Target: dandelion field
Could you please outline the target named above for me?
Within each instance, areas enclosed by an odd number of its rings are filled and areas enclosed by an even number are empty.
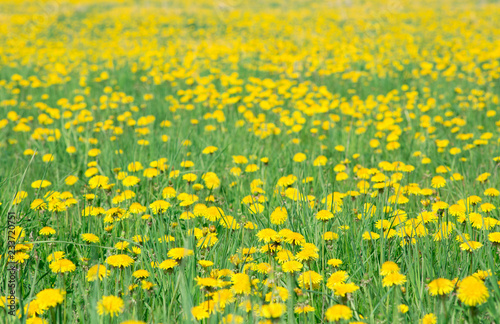
[[[0,323],[497,323],[500,316],[500,133],[500,3],[493,1],[289,1],[50,1],[0,1],[0,246]],[[11,290],[10,269],[17,266],[14,294]]]

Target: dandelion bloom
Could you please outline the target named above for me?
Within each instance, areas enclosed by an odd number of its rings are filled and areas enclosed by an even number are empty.
[[[481,182],[479,183],[483,183],[486,182],[491,175],[490,173],[484,173],[480,175],[476,178],[476,181]]]
[[[211,154],[215,153],[218,149],[217,147],[213,146],[209,146],[204,149],[203,148],[202,154]]]
[[[333,267],[337,267],[342,264],[343,264],[343,261],[339,259],[335,259],[336,258],[332,259],[329,259],[327,263],[327,264],[332,266]]]
[[[75,271],[76,267],[73,262],[67,259],[60,259],[50,263],[50,269],[55,273],[62,273]]]
[[[65,252],[61,251],[57,251],[52,253],[45,259],[49,262],[56,261],[63,258],[65,254]]]
[[[36,299],[35,299],[31,301],[24,307],[24,312],[30,317],[36,318],[44,313],[44,308],[43,310],[40,306],[40,301]],[[0,307],[4,307],[4,305],[2,305],[1,296],[0,298]]]
[[[102,280],[110,274],[110,271],[106,269],[105,265],[96,264],[89,269],[87,273],[87,281],[91,282],[96,280],[98,279],[102,281]]]
[[[432,296],[440,295],[444,295],[449,293],[454,289],[454,285],[452,281],[444,278],[439,278],[432,281],[428,284],[429,294]]]
[[[426,314],[421,320],[420,323],[423,324],[436,324],[437,322],[437,316],[432,313],[428,313],[430,314]]]
[[[342,319],[347,320],[351,319],[353,315],[352,311],[348,306],[342,305],[335,305],[329,308],[328,308],[325,314],[325,318],[329,321],[339,321]]]
[[[292,252],[286,249],[283,249],[278,252],[277,253],[275,258],[278,262],[278,263],[282,264],[282,268],[284,272],[288,272],[284,269],[290,267],[290,269],[296,268],[297,264],[291,263],[283,268],[283,265],[289,261],[295,260],[295,257]]]
[[[114,267],[121,268],[125,268],[131,265],[135,262],[130,256],[124,254],[120,254],[116,255],[108,256],[105,262]]]
[[[378,233],[366,231],[362,235],[362,239],[365,240],[376,240],[381,237],[380,236]]]
[[[250,279],[248,275],[243,273],[237,273],[239,274],[234,274],[231,278],[231,280],[233,284],[231,288],[234,293],[239,294],[243,294],[247,295],[251,293],[251,288]]]
[[[339,235],[336,233],[330,231],[323,233],[323,239],[326,241],[330,241],[335,240],[339,238]]]
[[[349,276],[346,271],[337,271],[333,273],[332,273],[328,279],[327,282],[327,287],[330,289],[334,289],[335,286],[339,284],[343,284],[348,278]]]
[[[29,194],[25,191],[20,191],[17,193],[16,194],[12,203],[15,205],[21,203],[28,195]]]
[[[66,292],[60,289],[46,289],[41,291],[36,295],[39,305],[41,309],[46,309],[50,307],[54,307],[63,302]]]
[[[328,160],[326,156],[320,155],[313,161],[313,166],[322,166],[326,165],[326,164]]]
[[[157,169],[155,168],[148,168],[144,170],[143,175],[144,177],[149,178],[153,178],[159,175],[160,173],[161,172]]]
[[[283,272],[287,273],[291,273],[299,271],[303,268],[303,264],[297,261],[293,260],[291,261],[289,261],[282,264],[282,268]]]
[[[495,197],[500,196],[500,191],[494,188],[489,188],[485,190],[484,193],[485,196]]]
[[[123,241],[121,242],[119,242],[114,245],[114,249],[115,248],[118,250],[125,250],[130,244],[129,242]]]
[[[408,312],[409,308],[408,306],[404,304],[400,304],[398,307],[398,310],[399,312],[404,314],[404,313]]]
[[[258,171],[260,168],[255,164],[250,164],[246,166],[245,171],[245,172],[250,173]]]
[[[271,318],[275,319],[280,317],[285,313],[286,309],[286,305],[281,303],[269,303],[271,304],[264,305],[262,306],[260,311],[261,315],[262,316],[266,318]]]
[[[299,285],[300,287],[308,289],[315,288],[319,287],[319,283],[323,280],[323,276],[314,271],[306,271],[300,275],[298,279]]]
[[[168,256],[173,259],[179,260],[187,256],[190,256],[194,254],[193,250],[188,249],[184,248],[173,248],[168,252]]]
[[[478,249],[482,247],[484,245],[480,242],[474,241],[468,241],[461,244],[460,245],[460,249],[464,251],[469,251],[471,252]]]
[[[220,208],[218,207],[212,206],[204,210],[203,216],[210,221],[216,221],[225,216],[225,215],[224,211]]]
[[[80,235],[83,241],[90,243],[98,243],[100,241],[98,237],[94,234],[90,233],[85,233]]]
[[[150,273],[146,270],[141,269],[136,271],[132,274],[135,278],[141,279],[148,278],[150,274],[148,274]]]
[[[162,192],[162,197],[167,199],[168,198],[172,198],[176,197],[177,194],[175,189],[172,187],[165,187]]]
[[[386,261],[382,266],[380,272],[381,275],[384,276],[395,272],[399,272],[400,270],[399,266],[394,262],[392,261]]]
[[[271,229],[267,228],[259,231],[256,235],[258,239],[259,242],[263,241],[264,243],[268,243],[278,235],[278,233]]]
[[[286,208],[282,207],[278,207],[271,213],[270,218],[270,220],[272,224],[279,225],[283,224],[287,219],[288,215]]]
[[[31,187],[35,189],[39,189],[47,187],[51,185],[51,182],[46,180],[38,180],[33,182],[32,181]]]
[[[99,301],[97,305],[99,315],[103,315],[104,314],[109,315],[112,317],[116,316],[124,311],[124,303],[122,299],[121,298],[116,296],[111,295],[109,296],[105,296]]]
[[[197,177],[197,175],[193,173],[187,173],[189,174],[184,174],[182,177],[182,179],[190,183],[196,181]]]
[[[218,188],[219,187],[221,182],[217,175],[213,172],[206,172],[202,177],[205,183],[205,185],[209,190],[213,190]]]
[[[40,236],[41,235],[47,236],[55,234],[56,232],[53,228],[46,226],[47,227],[43,227],[39,232]]]
[[[480,280],[473,276],[469,276],[461,281],[458,290],[458,297],[461,302],[468,306],[476,306],[482,304],[486,302],[489,296],[489,292],[483,281]]]
[[[301,244],[305,243],[305,239],[303,235],[302,234],[291,231],[289,231],[285,234],[280,235],[283,236],[285,242],[286,242],[293,245],[303,245]],[[284,232],[280,231],[280,234]]]
[[[30,208],[33,210],[46,210],[47,208],[47,204],[44,200],[40,199],[36,199],[30,204]]]
[[[492,275],[492,273],[490,269],[489,269],[485,271],[483,270],[479,270],[471,276],[477,277],[476,278],[484,281],[486,278]]]
[[[158,265],[158,269],[159,268],[163,270],[171,270],[178,264],[176,260],[170,259],[166,259],[168,260],[165,260]]]
[[[109,178],[104,176],[98,175],[94,176],[89,180],[89,185],[91,189],[101,188],[105,189],[109,186],[108,184]]]
[[[294,313],[299,314],[305,314],[310,312],[314,312],[315,310],[315,308],[309,305],[299,305],[301,306],[296,306],[294,309]]]
[[[135,185],[139,183],[140,181],[141,180],[137,177],[133,176],[128,176],[122,180],[123,185],[126,187],[130,187]]]
[[[305,161],[307,158],[305,154],[303,153],[298,153],[294,155],[293,160],[294,161],[299,163]]]
[[[248,159],[244,156],[238,155],[240,156],[232,156],[233,160],[233,163],[238,164],[246,164],[248,163]]]
[[[296,255],[296,259],[301,262],[306,261],[317,259],[319,258],[319,254],[315,250],[311,249],[303,249],[303,250],[297,253]]]
[[[400,285],[404,284],[407,280],[406,281],[406,276],[401,274],[397,272],[394,272],[389,274],[383,278],[383,287],[389,287],[395,285]]]
[[[142,170],[144,168],[141,162],[136,161],[131,163],[130,163],[127,168],[129,172],[136,172]]]
[[[198,264],[205,268],[208,267],[212,266],[214,263],[212,261],[206,260],[200,260],[199,259]]]
[[[333,287],[334,293],[335,295],[344,297],[346,294],[355,292],[361,288],[353,283],[339,283]]]
[[[199,305],[192,308],[191,310],[191,314],[199,321],[203,319],[209,318],[210,314],[214,311],[214,305],[213,301],[206,301]]]
[[[493,243],[500,244],[500,232],[493,232],[488,235],[488,237],[489,241]]]
[[[431,182],[431,186],[434,188],[441,188],[445,186],[446,184],[446,179],[444,177],[440,176],[436,176],[432,178]]]
[[[493,204],[489,203],[482,203],[480,207],[482,212],[489,213],[491,211],[496,209],[496,208]]]
[[[316,215],[316,219],[320,220],[321,221],[326,221],[334,217],[333,213],[329,211],[325,210],[320,210]]]
[[[154,214],[162,213],[166,211],[170,206],[170,203],[166,201],[162,200],[157,200],[149,205]]]

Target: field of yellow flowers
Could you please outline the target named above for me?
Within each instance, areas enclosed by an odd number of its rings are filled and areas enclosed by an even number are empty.
[[[500,23],[500,3],[495,1],[275,0],[178,0],[68,1],[0,0],[0,270],[0,323],[58,323],[495,323],[500,317]]]

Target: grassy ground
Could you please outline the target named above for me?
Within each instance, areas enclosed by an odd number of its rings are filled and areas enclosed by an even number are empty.
[[[149,323],[199,322],[208,323],[317,323],[330,321],[376,323],[494,323],[500,316],[499,130],[500,56],[499,4],[487,1],[399,2],[371,1],[194,1],[1,1],[0,6],[0,147],[0,227],[5,234],[1,237],[0,323],[120,323],[130,320]],[[10,266],[18,266],[15,287],[17,316],[8,315]]]

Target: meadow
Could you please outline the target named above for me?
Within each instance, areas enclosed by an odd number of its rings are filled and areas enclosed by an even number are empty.
[[[166,323],[498,323],[500,316],[500,38],[500,3],[495,1],[269,0],[132,1],[0,0],[0,297],[0,323],[90,323],[115,324]]]

